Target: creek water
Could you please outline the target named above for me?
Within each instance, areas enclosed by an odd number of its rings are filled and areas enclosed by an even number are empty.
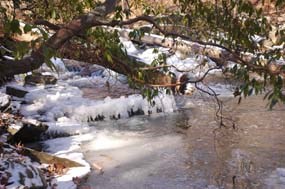
[[[206,98],[190,98],[185,100],[192,105],[187,108],[171,114],[158,114],[150,116],[142,116],[121,120],[96,123],[91,131],[95,136],[94,140],[84,143],[82,149],[86,158],[90,163],[102,166],[104,173],[99,173],[95,168],[90,174],[85,185],[90,188],[103,189],[205,189],[223,188],[228,189],[264,189],[280,189],[285,188],[285,164],[285,105],[277,105],[274,110],[269,111],[261,96],[244,99],[241,104],[237,105],[237,99],[228,98],[224,100],[224,112],[226,127],[220,127],[215,116],[215,104]],[[234,127],[229,120],[235,121]]]

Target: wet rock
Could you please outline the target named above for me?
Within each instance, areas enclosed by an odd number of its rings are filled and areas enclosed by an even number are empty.
[[[17,143],[19,142],[23,143],[32,142],[38,141],[43,133],[48,129],[48,126],[38,121],[29,119],[24,119],[22,121],[10,126],[8,129],[8,130],[11,135],[9,142],[13,143]]]
[[[22,98],[29,92],[27,91],[22,87],[20,86],[7,86],[6,89],[6,94],[8,94],[8,95],[20,98]]]
[[[63,61],[67,70],[71,72],[80,72],[84,66],[85,67],[87,64],[87,63],[74,60],[66,59],[63,60]]]
[[[13,77],[4,77],[4,78],[0,76],[0,86],[2,86],[6,83],[13,80],[15,78]]]
[[[66,69],[70,72],[79,72],[83,69],[82,68],[78,66],[74,66],[68,65],[70,66],[66,66]]]
[[[29,75],[25,77],[25,85],[35,85],[39,84],[48,85],[52,85],[56,84],[57,80],[58,79],[51,75],[43,75],[40,73],[34,73],[31,75]]]
[[[10,96],[6,94],[0,93],[0,112],[2,112],[6,111],[9,106],[10,106],[11,102],[11,98]]]

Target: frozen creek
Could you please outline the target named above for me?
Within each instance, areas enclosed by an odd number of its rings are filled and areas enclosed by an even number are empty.
[[[284,105],[277,106],[276,110],[268,111],[261,97],[252,97],[244,101],[241,105],[237,105],[237,99],[227,100],[225,110],[227,116],[236,121],[236,129],[228,129],[219,128],[215,120],[213,105],[206,99],[192,99],[190,108],[172,114],[159,114],[115,121],[102,122],[93,127],[90,132],[94,136],[93,140],[83,143],[82,149],[89,164],[95,163],[103,167],[104,173],[93,170],[84,186],[89,186],[90,188],[103,189],[180,189],[224,189],[248,189],[281,189],[285,188],[285,112]]]
[[[237,105],[237,99],[232,99],[232,92],[227,84],[218,81],[209,84],[215,91],[225,97],[225,115],[235,121],[235,128],[220,128],[215,119],[215,104],[213,100],[199,94],[189,97],[180,97],[175,101],[174,96],[162,94],[155,98],[155,106],[153,107],[135,91],[129,89],[125,78],[108,70],[96,71],[89,77],[81,76],[66,71],[63,64],[64,73],[55,86],[42,86],[29,88],[29,93],[25,98],[26,104],[21,105],[21,113],[25,116],[40,120],[49,124],[49,133],[80,134],[72,137],[51,139],[44,142],[48,147],[47,151],[56,155],[74,160],[82,163],[86,167],[71,169],[67,174],[56,179],[59,189],[71,189],[76,187],[72,181],[72,177],[81,177],[89,173],[89,164],[103,167],[103,175],[94,168],[86,181],[81,187],[86,189],[246,189],[285,189],[285,105],[278,105],[274,111],[268,111],[261,97],[252,97]],[[182,60],[174,54],[167,59],[167,63],[181,69],[196,69],[188,76],[199,77],[213,64],[209,61],[205,68],[198,67],[200,59],[189,57]],[[139,50],[131,43],[125,40],[124,45],[129,53],[149,63],[157,56],[152,49]],[[213,78],[217,79],[219,72],[211,72]],[[111,87],[106,87],[107,80]],[[145,116],[138,116],[142,111]],[[102,117],[107,118],[103,121],[99,121]],[[136,116],[129,118],[133,112]],[[206,86],[199,86],[206,90]],[[151,116],[146,116],[150,111]]]

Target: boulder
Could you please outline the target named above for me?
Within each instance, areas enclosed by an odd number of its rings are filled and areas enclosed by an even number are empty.
[[[10,106],[11,102],[11,97],[8,95],[0,92],[0,112],[6,111],[9,106]]]
[[[44,75],[40,73],[34,73],[31,75],[27,75],[25,78],[25,85],[35,85],[39,84],[48,85],[52,85],[56,84],[57,80],[57,78],[52,75]]]
[[[18,122],[12,125],[8,128],[8,131],[11,135],[10,139],[9,137],[9,142],[14,143],[19,143],[19,142],[23,143],[34,142],[40,140],[41,136],[48,128],[48,126],[38,121],[30,119],[24,119],[20,122]]]
[[[6,86],[6,94],[8,94],[8,95],[20,98],[26,97],[24,96],[29,92],[25,90],[26,89],[20,86]]]

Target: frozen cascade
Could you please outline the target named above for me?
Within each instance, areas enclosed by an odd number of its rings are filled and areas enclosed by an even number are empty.
[[[27,104],[21,107],[21,112],[24,116],[39,119],[50,122],[57,121],[61,122],[62,121],[70,120],[83,122],[92,121],[103,119],[111,119],[126,118],[130,116],[135,112],[141,111],[144,114],[149,114],[163,111],[164,112],[173,112],[176,108],[175,100],[173,96],[162,93],[154,99],[156,105],[151,106],[148,101],[138,94],[131,95],[127,97],[123,96],[114,99],[107,97],[102,100],[93,100],[82,97],[82,91],[76,87],[66,84],[64,85],[59,85],[52,88],[40,88],[38,87],[31,90],[29,94],[26,95],[25,100]]]

